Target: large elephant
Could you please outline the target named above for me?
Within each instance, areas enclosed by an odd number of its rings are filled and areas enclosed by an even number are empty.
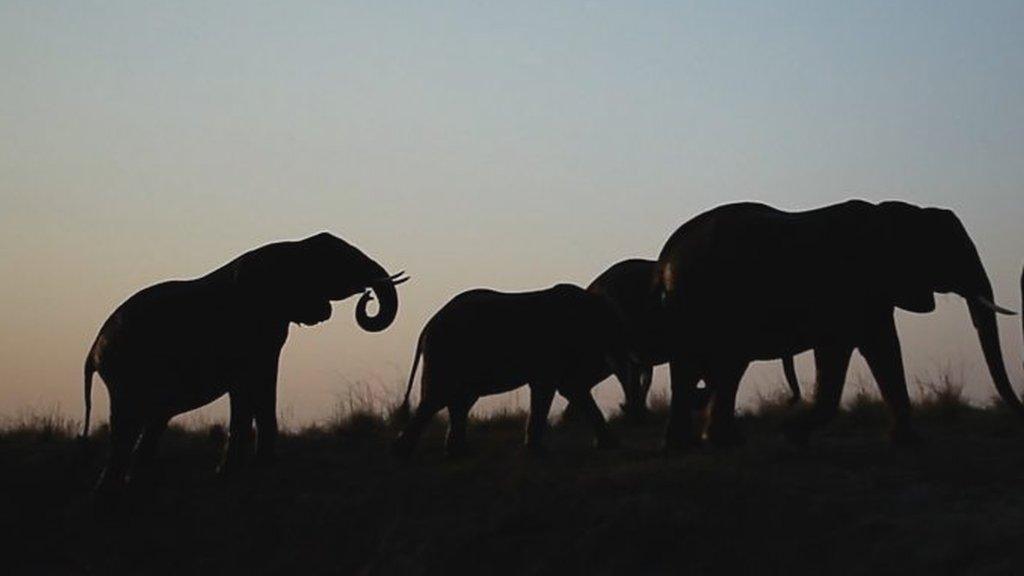
[[[151,461],[160,437],[172,416],[200,407],[227,393],[230,398],[230,436],[221,471],[229,471],[244,463],[252,444],[254,418],[258,432],[256,455],[262,462],[272,459],[276,434],[276,384],[279,358],[291,321],[309,326],[327,320],[332,314],[331,302],[362,293],[356,308],[356,322],[365,330],[375,332],[386,329],[397,315],[398,301],[395,285],[406,279],[388,274],[381,265],[339,238],[325,232],[302,240],[272,243],[243,254],[213,272],[196,279],[163,282],[136,293],[115,310],[101,328],[85,360],[85,422],[83,436],[88,436],[92,375],[99,372],[110,395],[110,456],[98,488],[109,492],[122,484],[134,450],[137,465]],[[376,295],[378,312],[371,316],[367,307]]]
[[[666,438],[668,447],[688,445],[693,441],[687,407],[698,379],[703,378],[714,393],[708,436],[713,442],[727,444],[742,440],[734,421],[735,395],[742,375],[751,360],[779,358],[813,348],[817,370],[815,405],[790,419],[786,433],[795,442],[805,442],[812,431],[831,419],[837,411],[852,351],[857,348],[865,359],[893,416],[891,435],[895,441],[914,440],[910,404],[894,316],[895,307],[921,314],[935,309],[934,293],[955,293],[965,298],[991,375],[1002,398],[1015,412],[1024,415],[1024,410],[1007,377],[1000,348],[995,312],[1009,312],[993,304],[993,290],[974,244],[954,212],[893,201],[876,204],[855,200],[803,212],[784,212],[756,202],[720,206],[686,222],[669,238],[659,257],[656,283],[671,321],[673,387],[671,416]]]
[[[449,424],[446,446],[449,453],[459,453],[464,446],[466,422],[469,410],[479,397],[509,391],[527,384],[530,388],[530,410],[526,443],[529,449],[540,449],[549,411],[556,390],[582,411],[595,427],[598,446],[605,447],[614,443],[601,412],[591,395],[591,388],[616,371],[625,389],[635,385],[619,368],[624,365],[628,351],[619,320],[604,300],[575,285],[560,284],[548,289],[522,293],[506,293],[482,289],[463,292],[452,299],[427,322],[418,339],[413,365],[401,410],[408,412],[410,394],[419,361],[423,360],[420,403],[408,424],[394,444],[395,453],[402,458],[411,453],[424,427],[439,410],[448,408]],[[635,393],[626,390],[627,398]]]
[[[626,327],[629,338],[631,357],[624,369],[629,379],[640,384],[632,389],[636,392],[635,397],[626,397],[622,410],[634,420],[642,420],[647,414],[646,400],[651,385],[654,367],[670,361],[670,347],[667,336],[669,321],[659,305],[656,290],[651,289],[656,278],[657,261],[642,259],[627,259],[613,265],[595,278],[587,290],[606,299],[619,316]],[[796,374],[792,355],[782,357],[785,377],[791,392],[790,404],[796,404],[801,398],[801,392]],[[697,408],[703,407],[703,400],[696,400]]]

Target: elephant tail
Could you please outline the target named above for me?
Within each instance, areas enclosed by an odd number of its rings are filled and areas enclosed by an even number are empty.
[[[791,396],[789,400],[790,406],[800,402],[802,396],[798,378],[795,369],[793,355],[789,355],[782,358],[784,374],[791,392]]]
[[[399,423],[404,423],[408,421],[411,413],[410,398],[412,388],[422,354],[423,337],[421,333],[420,339],[418,339],[414,355],[413,363],[402,403],[392,412],[392,419]]]
[[[84,407],[85,405],[83,431],[80,437],[80,441],[84,442],[88,441],[90,423],[91,409],[91,400],[92,382],[94,374],[96,370],[94,364],[92,350],[86,358],[84,366]]]

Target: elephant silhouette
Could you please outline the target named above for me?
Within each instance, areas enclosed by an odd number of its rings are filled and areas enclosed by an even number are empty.
[[[650,389],[654,367],[669,362],[671,345],[667,340],[668,336],[667,329],[669,324],[659,305],[657,285],[657,261],[643,259],[628,259],[614,264],[594,279],[588,287],[589,291],[606,299],[622,320],[629,337],[631,356],[624,368],[630,380],[638,382],[638,386],[630,389],[636,392],[635,397],[627,397],[622,407],[623,411],[634,420],[643,420],[647,413],[646,399]],[[785,378],[791,392],[790,405],[798,403],[802,397],[792,355],[782,357]],[[708,395],[704,394],[695,403],[696,409],[702,409],[708,400]]]
[[[708,439],[722,445],[743,440],[734,420],[735,395],[748,362],[789,356],[813,348],[817,374],[814,406],[793,416],[786,428],[790,439],[801,444],[837,412],[851,354],[856,349],[862,353],[892,414],[892,440],[899,442],[915,440],[899,339],[893,317],[895,308],[921,313],[935,309],[934,293],[955,293],[965,298],[996,390],[1011,409],[1024,416],[1024,408],[1009,382],[1002,357],[995,314],[1010,312],[994,304],[992,287],[975,246],[962,223],[952,211],[892,201],[875,204],[858,199],[803,212],[785,212],[757,202],[723,205],[688,220],[668,239],[659,256],[656,282],[670,326],[672,381],[671,416],[665,439],[669,447],[684,447],[693,443],[689,406],[698,381],[703,378],[713,393]]]
[[[464,450],[467,413],[479,397],[509,391],[524,385],[530,386],[530,408],[526,444],[531,449],[540,451],[550,409],[556,390],[583,412],[593,425],[599,448],[615,445],[603,416],[591,395],[591,389],[614,372],[618,374],[628,397],[636,393],[627,389],[636,385],[623,371],[628,351],[621,322],[605,300],[575,285],[560,284],[548,289],[521,293],[508,293],[483,289],[471,290],[455,296],[428,321],[419,337],[410,376],[401,411],[408,412],[410,394],[419,362],[422,357],[421,400],[411,419],[394,444],[395,455],[406,457],[412,452],[424,426],[439,410],[447,408],[450,420],[445,449],[455,456]]]
[[[256,458],[262,462],[272,461],[277,433],[276,390],[279,356],[292,322],[309,325],[325,321],[332,315],[331,302],[362,293],[356,308],[356,322],[370,332],[385,330],[393,321],[398,311],[397,285],[408,278],[388,274],[382,266],[340,238],[324,232],[302,240],[271,243],[246,253],[199,279],[167,281],[141,290],[118,307],[103,324],[88,353],[84,368],[86,409],[83,437],[88,437],[92,375],[98,371],[110,395],[110,454],[97,488],[102,493],[116,493],[122,485],[134,454],[137,467],[151,463],[161,435],[172,417],[228,394],[230,399],[230,437],[220,471],[229,472],[241,466],[250,454],[254,419],[257,431]],[[367,308],[375,296],[379,303],[376,315],[370,315]]]

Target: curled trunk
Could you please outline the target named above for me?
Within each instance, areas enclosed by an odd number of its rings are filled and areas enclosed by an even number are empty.
[[[390,278],[386,277],[371,284],[368,290],[363,293],[356,306],[356,322],[363,329],[370,332],[380,332],[389,327],[396,317],[398,309],[398,302],[397,291],[393,282]],[[374,316],[370,316],[367,309],[375,295],[378,305],[378,310]]]

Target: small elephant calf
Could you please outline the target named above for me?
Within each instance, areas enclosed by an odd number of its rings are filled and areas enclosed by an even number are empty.
[[[395,454],[403,458],[410,455],[425,425],[441,409],[448,408],[449,422],[446,449],[449,454],[457,454],[464,449],[466,423],[469,410],[479,397],[509,391],[528,384],[531,392],[526,444],[530,449],[540,449],[550,407],[557,390],[590,420],[594,427],[598,447],[608,447],[614,443],[601,412],[591,395],[591,389],[615,372],[624,388],[639,385],[625,373],[628,349],[621,321],[605,301],[575,285],[560,284],[544,290],[521,293],[505,293],[481,288],[458,294],[429,320],[420,335],[402,409],[408,411],[410,393],[421,355],[423,360],[420,404],[394,445]]]

